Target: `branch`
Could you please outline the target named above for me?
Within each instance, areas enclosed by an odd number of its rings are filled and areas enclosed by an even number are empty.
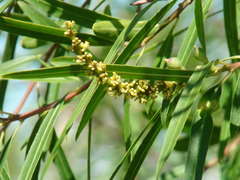
[[[160,25],[158,29],[152,36],[145,38],[146,39],[142,42],[141,46],[144,46],[152,39],[163,29],[172,22],[176,19],[178,18],[185,8],[189,6],[193,1],[194,0],[184,0],[183,2],[179,4],[177,9],[168,17],[167,17],[163,23],[163,24]]]
[[[88,82],[79,88],[74,91],[72,91],[68,93],[60,99],[51,103],[48,104],[36,109],[29,112],[28,112],[21,114],[12,114],[7,118],[0,118],[4,126],[9,124],[9,123],[20,120],[23,120],[35,115],[40,114],[46,111],[56,107],[59,103],[63,102],[66,103],[68,102],[81,93],[87,89],[91,83],[91,81],[88,81]]]
[[[22,109],[27,100],[30,95],[36,84],[36,82],[31,82],[33,83],[30,83],[25,93],[24,94],[24,95],[16,109],[15,108],[14,114],[18,114]]]

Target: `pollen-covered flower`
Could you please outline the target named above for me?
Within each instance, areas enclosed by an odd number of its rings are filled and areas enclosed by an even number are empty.
[[[109,76],[108,83],[110,86],[116,86],[120,85],[121,81],[121,77],[115,72],[113,72],[113,74],[110,78]]]
[[[83,52],[85,53],[81,55],[77,55],[76,58],[76,62],[79,63],[87,63],[88,64],[92,61],[93,57],[90,53],[86,52]]]
[[[76,31],[73,30],[73,28],[75,24],[75,22],[73,21],[65,21],[64,24],[65,28],[67,29],[64,33],[65,36],[70,38],[73,39],[76,35]]]
[[[64,24],[67,29],[72,29],[74,27],[75,23],[75,21],[65,21]]]

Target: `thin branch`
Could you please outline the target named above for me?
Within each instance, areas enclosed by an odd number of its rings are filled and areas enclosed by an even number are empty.
[[[40,114],[55,107],[60,103],[62,102],[66,103],[68,102],[81,93],[87,89],[91,83],[91,81],[88,81],[88,82],[79,88],[74,91],[72,91],[68,93],[60,99],[51,103],[48,104],[36,109],[29,112],[28,112],[21,114],[12,114],[7,118],[0,118],[0,119],[4,125],[6,125],[12,122],[20,120],[23,120],[35,115]]]
[[[144,46],[152,39],[163,29],[172,22],[176,19],[178,18],[185,8],[189,6],[193,1],[194,0],[184,0],[183,2],[179,4],[177,9],[168,17],[165,19],[164,23],[160,25],[158,29],[152,36],[145,38],[146,39],[142,42],[141,46]]]
[[[27,89],[25,93],[24,94],[24,95],[16,109],[15,108],[14,114],[16,114],[20,113],[20,112],[22,109],[27,100],[30,95],[36,84],[36,82],[32,82],[32,84],[31,82]]]

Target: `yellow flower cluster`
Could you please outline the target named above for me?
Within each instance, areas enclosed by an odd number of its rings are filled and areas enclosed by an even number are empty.
[[[138,101],[141,103],[145,103],[149,100],[156,98],[161,91],[165,96],[170,97],[172,93],[176,86],[176,83],[165,81],[156,81],[152,82],[148,80],[135,80],[129,81],[123,80],[115,71],[111,75],[106,72],[106,64],[100,61],[100,62],[94,60],[92,54],[86,52],[89,46],[89,42],[85,41],[85,42],[81,41],[77,36],[76,38],[76,33],[73,29],[75,23],[72,21],[66,21],[65,24],[66,29],[65,36],[66,36],[72,39],[72,51],[77,54],[76,58],[76,62],[86,64],[90,71],[92,75],[97,77],[99,82],[108,86],[107,90],[109,95],[114,96],[118,96],[123,95],[127,97]]]

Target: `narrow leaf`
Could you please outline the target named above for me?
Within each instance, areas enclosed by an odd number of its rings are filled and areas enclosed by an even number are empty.
[[[105,89],[103,85],[100,85],[99,89],[98,87],[91,99],[88,106],[84,112],[84,116],[82,118],[77,130],[76,136],[75,138],[77,139],[88,122],[91,117],[93,113],[93,112],[99,103],[103,98],[105,94],[104,88]]]
[[[123,157],[119,162],[117,166],[114,170],[110,178],[110,180],[113,180],[119,170],[122,166],[124,162],[125,162],[127,158],[129,158],[133,151],[133,150],[142,137],[147,131],[149,128],[153,128],[154,122],[159,116],[160,111],[156,112],[148,123],[144,128],[139,134],[135,140],[133,141],[132,142],[131,146],[129,147],[127,151],[124,155]]]
[[[6,42],[2,58],[2,63],[9,61],[12,59],[13,59],[16,47],[17,41],[17,36],[13,34],[8,33],[7,36]],[[8,82],[6,81],[1,81],[0,79],[0,110],[4,109],[3,108],[3,105],[5,97],[6,90]],[[0,67],[0,73],[1,71],[1,65]],[[3,72],[6,73],[6,72],[7,71]]]
[[[122,78],[129,79],[137,79],[160,80],[166,80],[171,81],[186,82],[189,78],[193,71],[181,70],[162,69],[156,68],[134,66],[122,65],[106,65],[106,71],[110,74],[114,72],[118,73]],[[70,77],[89,76],[90,70],[85,65],[73,64],[75,65],[61,66],[57,67],[43,68],[34,70],[22,71],[4,74],[0,74],[0,79],[16,79],[23,80],[42,81],[46,81],[52,78],[66,78]]]
[[[180,61],[181,61],[183,66],[186,66],[188,64],[189,58],[191,54],[192,49],[197,38],[197,32],[195,20],[194,20],[189,27],[187,31],[184,39],[181,46],[177,56]],[[212,2],[212,0],[206,0],[205,3],[203,10],[204,20],[206,16],[206,14]]]
[[[58,0],[53,0],[51,1],[47,0],[25,0],[31,4],[35,7],[37,7],[43,11],[45,11],[48,15],[63,19],[69,20],[73,20],[78,24],[85,27],[91,28],[93,24],[97,21],[106,20],[110,21],[114,23],[117,23],[118,19],[110,16],[93,11],[83,8],[72,5]]]
[[[238,44],[238,29],[237,24],[236,7],[236,0],[230,0],[232,1],[227,0],[223,0],[224,12],[224,18],[225,30],[227,41],[228,46],[229,50],[231,56],[236,55],[239,53]]]
[[[202,82],[204,78],[207,75],[209,67],[208,65],[206,68],[197,72],[193,73],[183,91],[174,111],[164,139],[163,145],[161,149],[157,167],[157,178],[159,178],[161,171],[162,168],[165,162],[170,154],[173,150],[176,144],[178,138],[182,131],[190,113],[194,104],[196,103],[196,96],[199,96],[199,94],[201,87]]]
[[[152,29],[164,16],[172,7],[176,2],[176,0],[174,0],[165,6],[159,11],[148,21],[147,22],[131,40],[128,45],[122,52],[118,57],[115,62],[117,64],[125,64],[131,56],[132,54],[144,39]]]
[[[2,6],[1,4],[0,10],[0,14],[7,8],[12,4],[13,0],[7,0],[7,2],[6,0]]]
[[[49,26],[58,27],[57,24],[56,24],[49,18],[40,13],[36,8],[28,4],[23,1],[19,1],[18,4],[23,11],[25,15],[27,15],[29,18],[30,19],[35,23]]]
[[[37,24],[35,24],[28,22],[23,21],[14,19],[8,17],[0,16],[0,29],[9,32],[16,34],[32,37],[43,40],[50,41],[58,43],[63,43],[70,44],[71,40],[68,38],[64,36],[64,34],[65,30],[61,28],[57,28],[55,27]],[[77,33],[78,37],[83,40],[89,41],[93,46],[96,45],[109,45],[113,43],[109,41],[101,38],[94,35],[83,33]]]
[[[203,49],[204,54],[206,55],[206,45],[205,38],[204,21],[204,17],[202,5],[202,1],[200,0],[196,0],[195,3],[195,10],[194,8],[195,14],[195,19],[197,31],[198,37]]]
[[[45,146],[46,145],[46,141],[45,140],[52,134],[53,128],[54,123],[56,119],[56,117],[61,107],[61,105],[59,105],[59,106],[52,110],[50,110],[46,117],[44,119],[37,133],[29,152],[23,165],[20,173],[19,178],[21,180],[31,179],[31,178],[33,175],[35,169],[42,154]]]
[[[142,142],[132,160],[124,177],[124,180],[132,179],[136,179],[135,178],[140,168],[148,153],[152,145],[160,131],[162,127],[161,124],[161,120],[158,118],[161,116],[154,116],[154,121],[155,121],[152,127]]]
[[[231,123],[237,126],[240,126],[240,116],[239,118],[240,110],[240,74],[238,70],[237,72],[235,72],[236,79],[235,83],[233,87],[234,89],[233,88],[232,100],[231,107],[232,105],[231,112],[231,118],[230,116]]]
[[[30,55],[32,56],[27,56],[13,59],[7,62],[1,64],[0,69],[0,74],[7,73],[14,71],[18,70],[16,69],[18,68],[25,64],[26,64],[33,61],[38,61],[36,60],[40,59],[41,55]]]
[[[191,137],[188,151],[188,155],[187,160],[185,172],[186,174],[186,180],[190,180],[194,179],[197,180],[201,180],[202,178],[203,171],[204,167],[205,164],[204,164],[206,157],[208,146],[210,140],[213,127],[213,124],[210,111],[206,110],[202,110],[205,111],[201,113],[202,118],[200,120],[196,119],[197,122],[194,123],[192,128],[191,131]]]
[[[61,146],[60,146],[57,151],[56,158],[55,156],[54,162],[62,179],[69,179],[74,180],[75,178],[72,170],[70,165],[64,152]],[[54,131],[53,135],[52,144],[50,148],[50,152],[51,151],[58,139],[58,138],[55,131]]]

